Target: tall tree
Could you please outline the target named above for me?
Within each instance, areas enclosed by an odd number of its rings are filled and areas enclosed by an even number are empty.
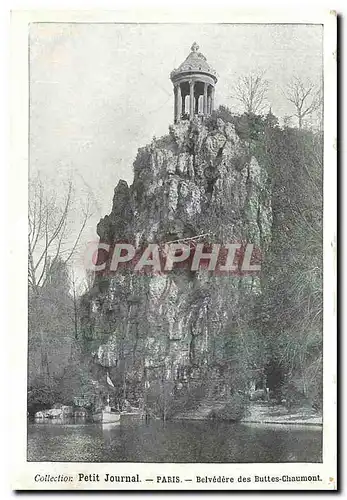
[[[266,333],[273,357],[282,368],[288,390],[294,393],[287,398],[296,398],[295,394],[301,393],[308,399],[321,402],[322,380],[322,334],[323,302],[322,249],[323,179],[322,173],[323,143],[321,134],[290,128],[274,130],[264,138],[268,141],[267,148],[267,156],[271,170],[272,186],[272,206],[273,216],[271,249],[264,264],[266,279],[266,285],[263,296],[262,310],[265,320],[260,326]]]
[[[294,116],[297,117],[299,129],[303,129],[304,119],[320,111],[322,107],[322,92],[320,87],[309,80],[304,81],[298,77],[294,77],[288,85],[285,94],[288,101],[292,103],[295,109]]]
[[[245,112],[249,114],[261,114],[264,110],[267,103],[267,97],[269,82],[264,77],[264,72],[259,73],[252,73],[246,76],[240,77],[233,89],[232,97],[241,103]]]
[[[59,201],[55,194],[48,193],[39,176],[31,179],[29,196],[28,217],[28,275],[29,286],[32,292],[36,292],[49,281],[49,271],[53,269],[58,262],[63,261],[66,265],[74,255],[87,222],[91,215],[89,203],[87,201],[82,212],[82,217],[76,233],[74,235],[71,227],[73,223],[70,219],[74,208],[73,197],[73,188],[71,182],[67,186],[63,200]]]

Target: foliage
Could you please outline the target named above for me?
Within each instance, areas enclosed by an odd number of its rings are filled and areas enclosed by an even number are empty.
[[[209,415],[209,419],[213,420],[224,421],[240,421],[246,414],[248,403],[246,397],[240,394],[234,393],[225,405],[221,408],[212,410]]]
[[[52,380],[48,383],[44,377],[37,376],[28,387],[27,403],[27,407],[29,414],[34,414],[38,411],[46,409],[52,408],[53,404],[60,400],[60,395],[59,390],[56,383]]]
[[[217,129],[217,119],[220,118],[226,123],[231,123],[235,124],[238,115],[233,114],[231,110],[226,106],[222,105],[220,105],[217,109],[213,111],[211,115],[205,120],[204,124],[210,132],[211,131]]]
[[[66,405],[72,405],[74,402],[74,397],[83,396],[87,399],[92,399],[96,394],[96,390],[92,382],[90,362],[88,363],[82,356],[78,359],[78,363],[70,364],[66,366],[61,376],[56,378],[56,385],[60,395],[60,400]]]
[[[224,347],[224,353],[234,352],[234,359],[245,360],[239,364],[246,368],[242,377],[246,380],[251,366],[264,367],[275,362],[278,381],[272,375],[272,382],[280,398],[286,391],[285,387],[291,384],[305,397],[312,395],[311,399],[318,407],[322,391],[322,314],[323,308],[322,285],[322,210],[323,198],[322,171],[323,138],[321,134],[288,127],[281,129],[276,118],[271,112],[264,116],[250,114],[236,115],[227,108],[222,106],[212,114],[207,124],[210,129],[214,129],[218,118],[233,123],[239,136],[249,144],[250,152],[267,171],[270,182],[269,189],[272,194],[273,223],[272,228],[272,243],[264,261],[261,285],[261,295],[257,298],[244,294],[245,301],[254,300],[254,316],[239,313],[237,326],[230,324],[230,331],[241,332],[240,336],[230,335]]]
[[[271,344],[273,353],[279,361],[286,376],[287,383],[292,383],[305,397],[311,394],[320,394],[322,386],[321,371],[322,339],[322,313],[323,309],[322,280],[322,136],[305,131],[287,128],[283,130],[273,130],[271,134],[266,133],[262,155],[272,178],[272,198],[273,218],[271,251],[265,264],[265,279],[262,297],[262,309],[268,319],[262,326]]]
[[[74,320],[73,301],[68,292],[69,282],[64,280],[65,273],[60,270],[56,280],[52,275],[50,280],[46,283],[44,287],[36,292],[29,290],[29,313],[28,317],[29,327],[29,384],[38,374],[49,378],[60,373],[69,362],[72,346],[74,342]]]
[[[28,318],[29,328],[28,335],[29,339],[28,346],[28,410],[33,413],[41,409],[48,408],[58,401],[64,404],[72,404],[74,396],[88,393],[88,389],[90,385],[90,368],[82,354],[82,345],[75,337],[75,311],[73,297],[69,294],[70,280],[66,262],[58,258],[49,268],[48,278],[43,286],[36,289],[29,288],[29,311]]]
[[[164,421],[171,416],[173,408],[174,402],[173,392],[174,388],[174,382],[170,380],[156,380],[151,383],[150,387],[147,392],[146,397],[146,406],[158,417],[164,420]]]
[[[301,391],[296,387],[296,385],[291,382],[289,382],[283,385],[281,394],[283,399],[282,400],[289,409],[297,407],[310,406],[310,402],[308,397]]]
[[[226,123],[232,123],[235,127],[236,132],[241,139],[246,142],[261,140],[266,127],[272,127],[277,126],[278,121],[274,115],[265,115],[263,116],[258,114],[247,112],[240,114],[233,113],[228,107],[222,105],[216,110],[214,110],[210,117],[206,120],[205,124],[209,131],[217,129],[217,119],[220,118]]]

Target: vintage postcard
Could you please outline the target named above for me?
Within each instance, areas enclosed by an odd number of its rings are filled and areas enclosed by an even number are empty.
[[[14,435],[13,490],[336,490],[336,314],[335,310],[336,146],[336,11],[262,11],[202,10],[177,11],[17,11],[12,13],[12,165],[11,236],[15,275],[10,285],[13,381],[16,387],[11,407]]]

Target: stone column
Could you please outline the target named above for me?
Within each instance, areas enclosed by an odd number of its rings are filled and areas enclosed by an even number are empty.
[[[174,123],[177,123],[177,113],[178,109],[177,108],[177,85],[174,85]]]
[[[206,83],[204,83],[204,91],[203,106],[203,110],[205,117],[207,114],[208,103],[207,100],[207,90],[208,84]]]
[[[176,95],[176,122],[179,122],[181,118],[182,108],[182,101],[181,88],[179,83],[176,87],[177,90]]]
[[[194,82],[192,81],[190,81],[190,114],[190,120],[192,120],[194,116]]]
[[[215,88],[213,85],[211,88],[211,114],[214,110],[214,100],[215,92]]]
[[[196,95],[195,98],[195,114],[198,114],[199,112],[199,95]]]

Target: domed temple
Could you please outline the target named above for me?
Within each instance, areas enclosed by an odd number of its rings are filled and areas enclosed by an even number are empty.
[[[191,52],[183,63],[176,69],[172,71],[170,77],[174,87],[174,119],[176,123],[182,120],[191,120],[196,116],[203,118],[211,114],[214,108],[214,99],[215,85],[217,82],[217,73],[207,62],[206,58],[199,50],[198,44],[194,42],[191,48]]]

